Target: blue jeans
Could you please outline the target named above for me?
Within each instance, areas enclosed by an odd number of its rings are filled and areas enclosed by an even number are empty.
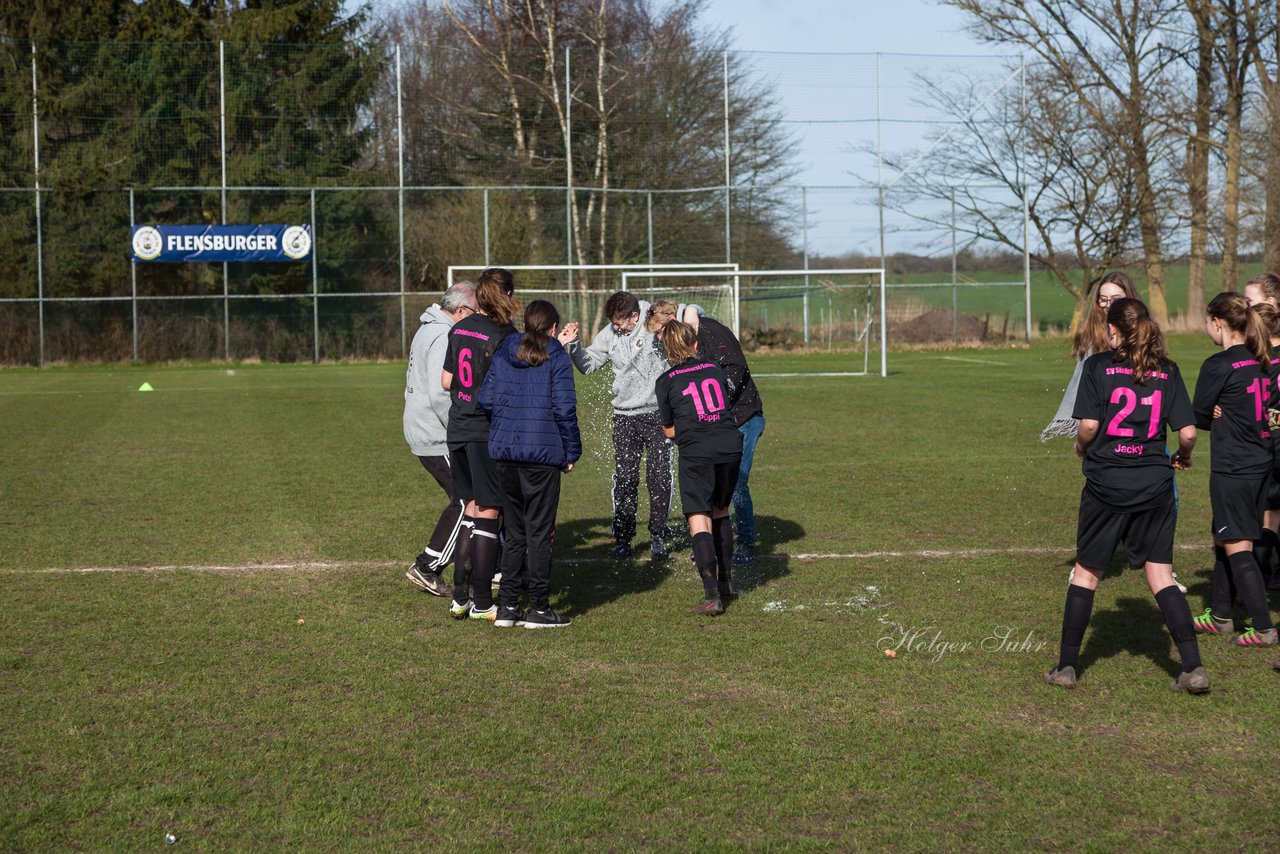
[[[735,530],[736,551],[748,555],[754,555],[756,539],[756,526],[752,500],[749,489],[749,476],[757,443],[765,428],[765,419],[762,414],[753,417],[739,427],[739,431],[743,436],[742,455],[738,480],[732,499]]]

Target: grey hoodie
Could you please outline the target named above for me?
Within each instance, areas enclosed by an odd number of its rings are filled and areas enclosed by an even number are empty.
[[[429,307],[420,317],[421,324],[412,341],[406,373],[405,404],[403,419],[404,436],[413,454],[420,456],[443,456],[447,454],[446,434],[451,400],[449,392],[442,387],[440,381],[448,345],[448,333],[453,323],[438,304]]]
[[[658,411],[655,389],[657,379],[669,366],[666,359],[653,334],[646,331],[644,323],[650,303],[640,300],[640,320],[633,331],[624,335],[616,334],[611,325],[607,325],[597,333],[589,347],[584,347],[577,338],[566,347],[576,367],[585,374],[590,374],[609,363],[613,364],[614,378],[612,389],[614,411],[619,414],[632,415]]]

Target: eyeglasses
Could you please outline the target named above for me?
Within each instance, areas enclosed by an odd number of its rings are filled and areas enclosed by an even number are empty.
[[[1098,295],[1097,299],[1097,303],[1100,307],[1107,308],[1112,302],[1122,297]]]

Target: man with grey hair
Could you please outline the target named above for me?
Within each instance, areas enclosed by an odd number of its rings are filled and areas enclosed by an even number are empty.
[[[421,324],[412,341],[406,375],[403,427],[405,439],[425,470],[435,479],[451,502],[442,512],[428,543],[405,575],[412,583],[431,594],[442,597],[450,595],[452,588],[441,576],[441,572],[451,561],[462,523],[464,503],[454,498],[447,442],[447,426],[451,402],[450,393],[441,387],[440,379],[448,347],[448,333],[453,324],[477,310],[474,284],[461,281],[448,288],[437,305],[430,306],[420,317]]]

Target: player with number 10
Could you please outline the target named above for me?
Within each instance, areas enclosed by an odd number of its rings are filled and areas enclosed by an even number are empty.
[[[730,390],[726,373],[712,361],[697,357],[697,335],[691,326],[673,319],[661,328],[660,338],[672,367],[658,377],[655,390],[663,433],[680,448],[678,472],[682,511],[688,520],[694,559],[704,586],[705,597],[694,612],[712,617],[724,613],[724,599],[733,595],[730,563],[733,553],[733,533],[728,510],[736,486],[742,451],[742,437],[729,412]]]

